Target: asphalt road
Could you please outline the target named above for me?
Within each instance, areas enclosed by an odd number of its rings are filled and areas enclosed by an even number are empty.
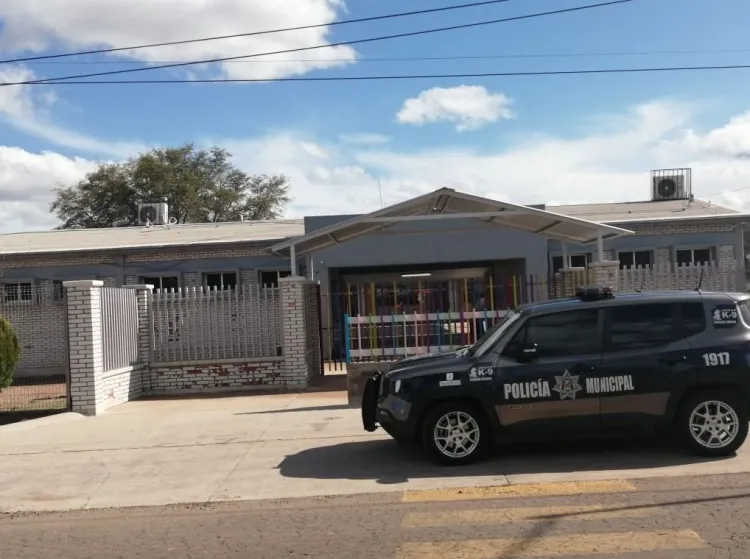
[[[335,497],[128,509],[90,510],[65,513],[26,513],[0,516],[0,555],[3,559],[198,558],[372,558],[415,559],[419,558],[484,559],[542,557],[608,559],[730,559],[746,558],[750,552],[750,475],[506,486],[490,488],[434,490]]]

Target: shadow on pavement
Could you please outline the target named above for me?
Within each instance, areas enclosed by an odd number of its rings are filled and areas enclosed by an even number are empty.
[[[329,411],[349,409],[353,409],[353,406],[342,404],[338,404],[336,405],[310,406],[295,408],[289,408],[270,410],[265,410],[250,412],[238,412],[233,415],[246,415],[269,414],[289,413],[296,412],[323,411]]]
[[[614,441],[610,440],[527,443],[498,447],[492,456],[477,464],[460,467],[445,467],[432,462],[419,448],[404,446],[389,439],[346,443],[309,449],[288,456],[278,465],[282,476],[294,478],[317,479],[370,479],[382,484],[396,484],[420,478],[490,476],[587,471],[625,470],[648,468],[658,468],[718,461],[723,459],[702,458],[683,453],[678,449],[665,449],[664,443],[654,442]]]

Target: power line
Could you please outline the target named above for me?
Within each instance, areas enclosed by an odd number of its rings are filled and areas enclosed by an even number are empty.
[[[397,13],[324,23],[277,29],[218,36],[203,38],[147,44],[127,47],[122,47],[63,53],[59,54],[28,57],[5,60],[0,60],[0,64],[4,64],[37,61],[95,54],[104,54],[116,52],[198,43],[236,38],[257,36],[325,27],[390,19],[477,7],[508,2],[512,0],[484,0],[482,1],[436,8]]]
[[[438,56],[388,57],[374,57],[358,58],[357,63],[368,62],[430,61],[470,60],[503,59],[573,58],[623,56],[683,55],[694,54],[750,53],[750,49],[720,49],[644,51],[622,51],[575,53],[537,53],[515,54],[490,54]],[[141,64],[141,61],[105,60],[107,61],[51,61],[38,63],[45,65],[116,65]],[[320,59],[270,59],[268,60],[230,60],[224,62],[231,63],[246,63],[250,64],[267,63],[279,64],[283,63],[320,62]],[[330,58],[326,61],[337,62],[349,62],[351,58]],[[152,61],[153,64],[168,64],[179,63],[179,61],[169,60],[162,61]]]
[[[235,79],[228,78],[210,79],[144,80],[118,80],[19,82],[0,83],[0,86],[25,84],[32,85],[93,85],[138,84],[192,84],[215,83],[264,83],[287,82],[318,82],[341,81],[373,81],[423,79],[478,78],[575,75],[645,73],[750,69],[750,64],[744,65],[702,66],[603,69],[544,71],[468,73],[454,74],[413,74],[401,75],[318,77],[261,78]]]
[[[59,83],[63,80],[71,80],[129,73],[189,66],[280,54],[359,44],[408,37],[461,29],[471,28],[499,23],[529,19],[547,16],[581,11],[614,5],[628,3],[635,0],[613,0],[606,2],[552,11],[530,14],[519,16],[437,28],[341,42],[270,52],[247,55],[217,58],[209,60],[193,61],[174,64],[159,65],[111,71],[17,82],[7,82],[0,85],[0,87],[11,85],[32,85],[51,82]]]

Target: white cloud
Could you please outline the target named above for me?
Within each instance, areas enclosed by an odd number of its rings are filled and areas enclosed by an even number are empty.
[[[49,212],[49,205],[52,200],[52,189],[61,184],[73,184],[95,168],[95,162],[79,158],[69,158],[59,154],[50,152],[32,153],[16,147],[0,146],[0,232],[6,232],[45,229],[54,227],[58,221]]]
[[[726,192],[750,186],[750,160],[743,155],[750,132],[750,113],[740,114],[715,129],[701,130],[694,127],[691,106],[667,102],[650,102],[615,116],[610,115],[587,122],[589,132],[569,139],[548,135],[527,135],[524,141],[499,150],[447,146],[441,149],[406,149],[401,146],[324,143],[320,139],[289,133],[249,139],[224,140],[204,139],[206,145],[221,144],[232,152],[236,165],[251,173],[283,173],[291,177],[293,201],[288,216],[369,212],[380,207],[378,182],[380,178],[385,204],[391,204],[443,186],[521,204],[541,203],[556,204],[643,200],[650,198],[649,169],[692,166],[694,194],[699,198],[708,198],[717,203],[750,211],[750,190]],[[47,213],[51,189],[59,182],[72,183],[94,164],[49,153],[32,154],[11,148],[0,148],[0,221],[5,230],[48,226],[52,223]]]
[[[457,123],[456,128],[459,132],[476,130],[501,119],[511,119],[514,115],[510,108],[512,101],[502,93],[490,93],[484,86],[471,86],[463,85],[458,87],[444,88],[437,87],[423,91],[418,96],[406,100],[396,117],[399,123],[421,126],[425,124],[444,121]]]
[[[337,10],[343,6],[342,0],[141,0],[39,0],[33,1],[11,0],[0,3],[0,34],[0,52],[42,52],[52,47],[74,49],[123,47],[266,30],[332,22],[337,19]],[[299,48],[328,43],[328,26],[297,31],[148,49],[121,51],[113,56],[146,62],[202,60]],[[220,64],[221,75],[232,78],[273,78],[303,74],[312,70],[344,65],[356,60],[356,52],[347,45]],[[193,66],[191,72],[207,71]]]

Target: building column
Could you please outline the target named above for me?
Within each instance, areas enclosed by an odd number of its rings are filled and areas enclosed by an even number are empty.
[[[314,332],[311,327],[310,296],[310,288],[314,283],[301,276],[290,276],[279,280],[281,295],[282,330],[284,369],[282,376],[287,386],[307,387],[310,379],[317,372],[315,368],[316,352],[313,346]]]
[[[606,261],[602,260],[593,263],[591,266],[593,277],[593,282],[597,285],[605,287],[609,287],[614,291],[619,291],[619,283],[620,265],[619,261]]]
[[[66,290],[66,296],[68,328],[70,391],[71,410],[86,415],[97,415],[97,389],[102,380],[104,371],[103,356],[101,290],[103,282],[99,280],[83,280],[81,281],[67,281],[63,283]]]

